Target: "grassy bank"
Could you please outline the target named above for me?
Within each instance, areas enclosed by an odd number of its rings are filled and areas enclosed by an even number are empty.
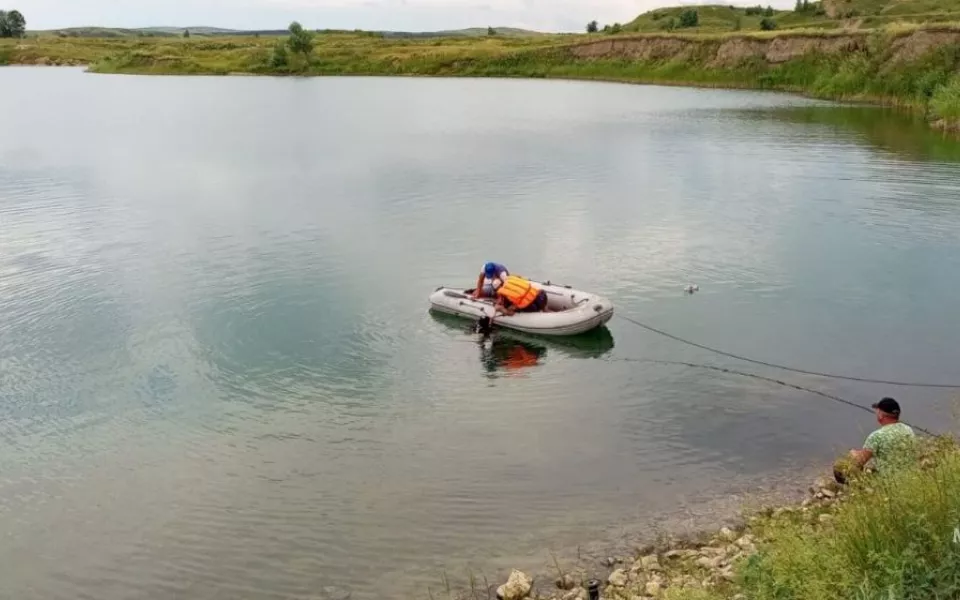
[[[923,457],[915,466],[890,476],[862,475],[843,488],[830,479],[823,479],[810,488],[810,493],[800,504],[765,508],[746,516],[743,526],[723,529],[690,539],[664,539],[630,556],[606,560],[600,570],[571,568],[556,562],[556,580],[548,590],[517,571],[511,574],[513,585],[499,589],[510,600],[544,596],[553,600],[576,600],[586,598],[590,579],[601,582],[602,597],[614,600],[922,600],[960,597],[960,451],[952,437],[924,441]],[[478,600],[483,596],[475,592],[462,597]]]
[[[741,593],[752,600],[818,599],[827,600],[904,600],[960,597],[960,541],[956,538],[960,523],[960,453],[951,441],[941,440],[934,456],[926,464],[887,479],[869,478],[856,483],[842,501],[824,510],[790,511],[773,517],[757,519],[751,529],[759,541],[757,553],[743,560],[736,566],[734,583],[727,592]],[[670,596],[676,600],[712,600],[730,596],[704,591],[679,590]]]
[[[496,36],[412,39],[390,39],[368,34],[332,33],[314,35],[312,51],[304,53],[286,51],[283,37],[263,37],[183,39],[177,38],[122,38],[118,39],[44,38],[0,43],[0,63],[29,64],[89,64],[92,71],[102,73],[173,74],[348,75],[394,75],[559,78],[783,90],[826,99],[867,101],[913,109],[944,129],[960,129],[960,27],[924,27],[902,24],[878,30],[842,32],[817,30],[714,34],[556,35],[521,37]]]

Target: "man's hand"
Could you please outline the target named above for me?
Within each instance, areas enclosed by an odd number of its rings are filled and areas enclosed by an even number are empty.
[[[866,449],[851,449],[849,453],[850,457],[862,468],[873,456],[872,450]]]

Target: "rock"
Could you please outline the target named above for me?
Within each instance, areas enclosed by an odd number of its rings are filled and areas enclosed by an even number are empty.
[[[617,562],[615,558],[613,557],[608,557],[603,561],[606,566],[613,567]]]
[[[695,558],[699,556],[699,551],[692,549],[685,549],[680,551],[683,558]]]
[[[497,589],[497,597],[501,600],[520,600],[526,597],[530,592],[532,585],[532,580],[524,573],[514,569],[511,573],[506,583]]]
[[[656,581],[650,581],[646,583],[645,589],[645,593],[649,596],[657,597],[660,595],[662,588],[660,583]]]
[[[565,573],[555,581],[556,587],[562,590],[573,590],[576,586],[576,582],[572,575]]]
[[[719,568],[723,561],[722,557],[718,556],[711,558],[705,556],[700,558],[696,561],[696,565],[706,569],[715,569]]]
[[[733,582],[736,578],[732,568],[728,567],[721,571],[720,575],[724,580]]]
[[[628,580],[627,576],[623,569],[616,569],[608,578],[608,583],[613,586],[618,587],[623,587],[627,584]]]
[[[834,491],[824,488],[826,489],[821,490],[822,495],[827,498],[833,498],[837,495]]]
[[[321,590],[321,597],[325,600],[350,600],[352,593],[348,589],[335,586],[324,586]]]
[[[586,600],[588,597],[588,591],[581,587],[577,587],[566,593],[562,596],[562,600]]]
[[[668,559],[672,559],[679,558],[684,556],[684,551],[675,549],[667,551],[663,554],[664,558]]]
[[[727,527],[722,527],[719,532],[719,536],[723,541],[731,542],[735,540],[737,536],[736,533]]]
[[[755,543],[755,536],[751,534],[746,534],[735,540],[734,544],[741,549],[745,549],[749,547],[753,547]]]
[[[801,506],[802,508],[806,508],[812,505],[812,500],[809,498],[807,498],[802,501]]]
[[[824,514],[820,514],[818,518],[819,522],[825,524],[830,522],[833,520],[833,516],[829,514],[825,513]]]
[[[699,556],[707,557],[718,556],[724,554],[724,549],[715,547],[707,546],[703,546],[699,552]]]
[[[746,600],[746,596],[742,593],[738,593],[733,596],[731,600]]]
[[[640,560],[641,566],[645,571],[649,571],[653,572],[662,571],[662,568],[659,562],[657,555],[653,554],[642,557]]]

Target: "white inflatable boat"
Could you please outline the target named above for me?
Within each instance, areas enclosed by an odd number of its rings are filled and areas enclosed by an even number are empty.
[[[614,311],[613,304],[605,298],[565,286],[534,282],[536,286],[546,291],[548,298],[548,311],[527,313],[518,312],[513,315],[496,314],[494,325],[533,334],[557,336],[577,335],[600,327],[612,318]],[[439,287],[429,298],[432,310],[476,320],[484,316],[494,316],[494,305],[491,299],[474,299],[470,290]]]

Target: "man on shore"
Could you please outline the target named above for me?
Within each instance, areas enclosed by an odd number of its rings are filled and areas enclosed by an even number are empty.
[[[886,397],[871,406],[876,412],[877,420],[881,427],[868,435],[862,449],[851,450],[849,455],[857,469],[863,469],[872,458],[876,471],[882,476],[912,463],[916,459],[915,450],[916,436],[911,427],[899,421],[901,410],[899,403],[894,398]]]

